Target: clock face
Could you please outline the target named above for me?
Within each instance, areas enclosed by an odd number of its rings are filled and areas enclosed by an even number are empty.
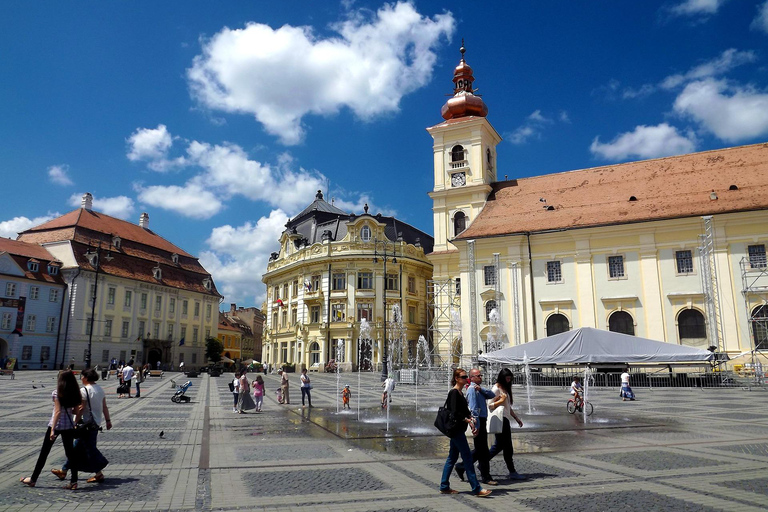
[[[453,187],[457,187],[465,185],[466,182],[465,173],[461,172],[460,173],[456,173],[452,175],[451,181]]]

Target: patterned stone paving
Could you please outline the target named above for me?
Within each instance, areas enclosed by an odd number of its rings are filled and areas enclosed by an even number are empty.
[[[664,495],[641,490],[625,491],[568,496],[552,498],[538,498],[519,500],[522,504],[540,512],[560,512],[564,511],[573,512],[621,511],[641,510],[645,512],[663,512],[674,511],[697,512],[714,512],[722,509],[692,503]]]
[[[275,471],[267,472],[247,472],[243,474],[242,478],[253,497],[264,497],[312,494],[327,494],[358,493],[383,490],[392,488],[367,471],[355,468],[338,468],[331,471],[325,470]]]
[[[741,491],[765,495],[768,496],[768,478],[763,477],[763,478],[748,479],[735,481],[729,481],[717,482],[716,485],[729,488],[730,489],[735,489]]]
[[[646,471],[661,471],[671,469],[692,469],[727,464],[727,462],[711,458],[697,457],[657,450],[645,450],[645,451],[625,453],[614,453],[587,455],[586,458],[612,464],[626,468],[631,468]]]

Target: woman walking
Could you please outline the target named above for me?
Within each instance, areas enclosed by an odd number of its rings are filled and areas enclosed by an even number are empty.
[[[488,497],[492,491],[482,488],[475,473],[471,452],[466,437],[464,428],[457,428],[455,433],[450,438],[450,444],[449,453],[444,466],[440,487],[440,493],[445,494],[455,494],[459,492],[450,487],[449,479],[460,454],[466,470],[466,476],[472,487],[472,494],[479,497]],[[467,372],[460,368],[455,368],[451,381],[452,387],[448,394],[445,407],[452,413],[460,425],[468,424],[474,433],[476,428],[467,403],[462,391],[467,382],[468,376]]]
[[[252,380],[254,400],[256,407],[256,412],[261,412],[262,410],[263,399],[265,390],[264,385],[263,377],[259,374],[253,382]]]
[[[503,457],[509,473],[506,479],[517,480],[523,480],[527,477],[518,473],[515,468],[513,458],[513,447],[511,437],[511,419],[514,419],[521,428],[524,424],[512,409],[513,397],[511,389],[513,377],[512,371],[504,367],[499,373],[495,384],[491,390],[495,393],[495,397],[488,407],[492,411],[503,406],[503,424],[501,433],[495,435],[495,441],[489,452],[489,461],[499,453],[503,453]]]
[[[239,390],[237,408],[237,412],[242,415],[244,411],[255,409],[256,405],[250,395],[250,388],[247,376],[246,370],[243,370],[240,376],[239,383]]]
[[[80,461],[75,459],[76,455],[73,444],[74,440],[75,409],[81,405],[81,394],[77,380],[71,371],[66,370],[59,373],[56,390],[52,394],[53,412],[33,474],[29,477],[23,478],[19,481],[30,487],[34,487],[57,436],[61,435],[67,459],[75,462],[75,468]],[[73,490],[77,489],[78,472],[74,468],[71,473],[70,483],[63,488]]]
[[[237,407],[239,399],[239,393],[240,379],[241,375],[239,371],[235,373],[233,381],[229,384],[230,390],[233,394],[233,408],[232,412],[238,413]]]

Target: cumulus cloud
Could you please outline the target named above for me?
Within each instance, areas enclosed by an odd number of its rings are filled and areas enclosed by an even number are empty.
[[[751,23],[750,27],[754,30],[759,30],[768,33],[768,1],[767,1],[759,6],[758,7],[758,13]]]
[[[598,136],[593,141],[590,147],[592,153],[607,160],[618,161],[633,158],[655,158],[680,154],[689,153],[695,150],[695,141],[692,134],[685,136],[680,134],[675,127],[663,123],[656,126],[638,125],[634,131],[620,134],[609,143],[601,143]]]
[[[732,143],[748,140],[768,134],[768,94],[749,86],[730,85],[724,80],[707,79],[688,84],[675,100],[674,109],[678,114],[691,118],[702,127],[724,141]]]
[[[203,43],[202,52],[187,71],[191,94],[201,105],[224,112],[251,114],[270,133],[277,136],[285,144],[298,144],[306,132],[301,120],[308,114],[330,115],[347,106],[362,120],[370,120],[376,116],[396,111],[403,96],[430,82],[436,58],[434,51],[442,38],[452,36],[456,23],[450,12],[431,17],[421,16],[410,2],[383,5],[373,16],[366,16],[362,10],[350,12],[348,19],[331,27],[339,36],[323,38],[317,36],[311,27],[296,27],[285,25],[277,29],[258,23],[249,23],[242,29],[225,28]]]
[[[131,198],[124,196],[120,196],[101,198],[93,195],[93,209],[111,216],[125,220],[131,217],[136,209],[134,203]],[[72,194],[67,201],[70,206],[77,207],[81,207],[84,192]]]
[[[265,298],[265,288],[260,279],[267,266],[270,253],[279,250],[278,240],[289,218],[280,208],[270,212],[269,216],[260,218],[256,223],[247,222],[240,226],[235,227],[227,225],[214,228],[206,242],[210,249],[201,253],[199,257],[201,263],[213,276],[219,290],[228,302],[255,303],[258,307]]]
[[[215,195],[198,184],[189,182],[183,186],[172,185],[168,186],[157,185],[144,187],[137,184],[138,200],[148,205],[172,211],[187,217],[199,219],[207,219],[219,212],[223,207],[222,202]]]
[[[64,186],[68,186],[73,185],[73,181],[69,178],[69,166],[65,164],[60,165],[53,165],[48,168],[48,174],[49,180],[53,183]]]
[[[168,158],[168,153],[172,146],[173,142],[173,138],[165,125],[159,124],[157,128],[139,128],[126,140],[129,147],[127,155],[128,159],[132,161],[146,161],[150,169],[161,172],[165,171],[177,166],[185,164],[182,158],[172,160]]]
[[[645,84],[637,88],[628,87],[623,89],[622,94],[623,99],[642,98],[661,90],[670,90],[679,88],[692,81],[713,77],[721,76],[739,66],[757,61],[757,54],[752,51],[741,51],[734,48],[730,48],[722,52],[718,57],[693,67],[684,73],[679,73],[667,76],[657,84]],[[618,82],[614,81],[614,88],[618,87]]]
[[[669,11],[672,15],[681,16],[694,16],[711,15],[716,14],[719,9],[727,0],[687,0],[670,7]]]
[[[0,236],[7,238],[16,239],[19,232],[21,232],[49,221],[59,216],[59,213],[52,213],[45,216],[38,217],[31,219],[23,216],[15,217],[12,219],[0,222]]]
[[[523,124],[505,137],[513,144],[518,145],[523,144],[534,138],[540,138],[542,132],[547,125],[553,124],[553,120],[543,115],[540,110],[536,110],[528,116]],[[561,122],[569,122],[567,113],[561,112],[559,118]]]

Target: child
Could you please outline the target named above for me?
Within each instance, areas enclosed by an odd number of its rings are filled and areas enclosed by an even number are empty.
[[[276,389],[277,400],[279,404],[283,404],[284,403],[283,400],[282,388],[280,387]]]
[[[387,407],[387,402],[392,403],[391,394],[395,387],[395,382],[394,377],[390,374],[385,380],[382,385],[384,389],[382,396],[381,403],[382,410]]]
[[[345,385],[343,390],[341,394],[342,396],[343,408],[347,408],[351,409],[350,403],[351,393],[350,387],[349,385]]]
[[[581,399],[581,393],[583,389],[580,381],[580,377],[576,376],[573,381],[571,385],[570,392],[574,397],[574,402],[578,404]],[[579,409],[580,411],[580,406]]]
[[[256,380],[252,381],[253,389],[254,401],[256,405],[256,411],[260,413],[262,409],[264,390],[264,383],[263,379],[261,375],[257,375]]]

